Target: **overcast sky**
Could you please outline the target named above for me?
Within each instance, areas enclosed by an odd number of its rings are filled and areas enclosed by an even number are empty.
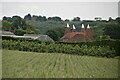
[[[94,19],[94,17],[102,17],[104,19],[108,19],[110,17],[114,18],[118,17],[118,2],[9,2],[6,1],[2,2],[2,15],[1,14],[0,18],[2,18],[2,16],[9,16],[18,15],[22,17],[27,14],[30,13],[32,15],[40,15],[50,17],[54,16],[58,16],[62,18],[63,19],[72,19],[77,16],[81,18],[82,20],[87,19]]]

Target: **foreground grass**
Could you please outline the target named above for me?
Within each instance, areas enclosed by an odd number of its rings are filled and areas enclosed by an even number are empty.
[[[47,53],[49,54],[43,53],[25,52],[21,51],[5,50],[3,50],[3,54],[2,56],[3,60],[2,67],[3,72],[2,74],[3,78],[117,78],[118,76],[118,59],[110,58],[103,58],[93,57],[83,56],[73,55],[63,54]]]

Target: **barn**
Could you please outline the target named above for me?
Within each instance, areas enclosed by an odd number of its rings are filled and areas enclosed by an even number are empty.
[[[70,27],[68,23],[67,24],[64,36],[59,40],[64,41],[92,41],[93,39],[92,33],[90,27],[88,23],[88,25],[86,29],[85,28],[83,23],[82,26],[82,27],[80,32],[76,32],[76,29],[74,25],[73,24],[73,28],[71,32]]]

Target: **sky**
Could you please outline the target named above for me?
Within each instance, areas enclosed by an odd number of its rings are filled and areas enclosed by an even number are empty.
[[[120,18],[120,2],[119,0],[118,7],[118,15]]]
[[[69,1],[69,2],[65,0],[61,2],[57,1],[55,3],[54,0],[53,1],[53,2],[49,2],[46,0],[45,1],[47,2],[38,2],[34,0],[34,2],[31,1],[33,0],[29,0],[29,2],[25,1],[27,2],[22,1],[20,2],[15,2],[14,0],[10,2],[11,1],[4,0],[4,1],[0,3],[0,5],[2,9],[2,10],[0,14],[0,19],[4,16],[10,16],[10,17],[14,15],[17,15],[23,17],[29,13],[32,15],[39,15],[49,17],[58,16],[62,18],[63,20],[68,19],[72,19],[77,16],[81,18],[81,20],[94,20],[95,17],[102,17],[102,19],[104,19],[108,20],[109,17],[115,18],[118,17],[118,4],[117,0],[110,0],[110,3],[108,0],[104,0],[107,2],[99,2],[103,0],[97,1],[96,2],[93,0],[88,2],[85,0],[78,1],[76,0],[75,1],[73,0]]]

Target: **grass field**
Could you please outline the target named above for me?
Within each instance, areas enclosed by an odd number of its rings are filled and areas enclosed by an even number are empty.
[[[118,60],[113,58],[105,58],[95,57],[85,56],[73,55],[58,53],[60,54],[50,53],[49,54],[43,53],[25,52],[19,51],[7,50],[3,50],[2,58],[3,58],[2,64],[3,72],[2,74],[3,78],[117,78],[118,76]]]

